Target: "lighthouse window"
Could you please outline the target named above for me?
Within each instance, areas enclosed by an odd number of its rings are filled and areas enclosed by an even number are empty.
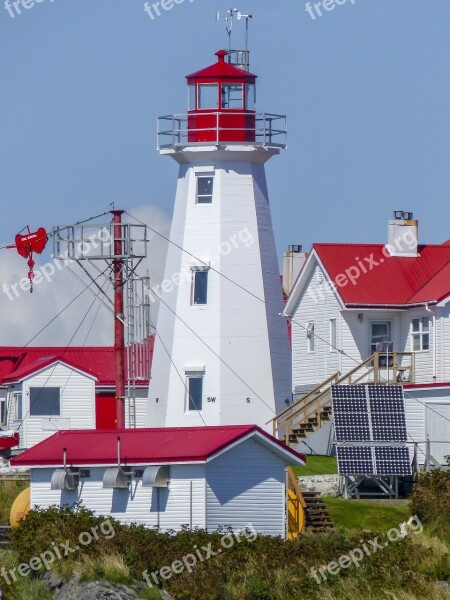
[[[189,392],[188,407],[189,411],[193,411],[202,410],[203,388],[203,377],[188,377],[188,394]]]
[[[197,176],[197,203],[202,204],[208,204],[212,203],[213,193],[213,184],[214,180],[212,176]]]
[[[192,305],[207,305],[208,270],[194,270],[193,273],[192,298]]]
[[[218,84],[198,84],[198,109],[218,109]]]
[[[243,84],[222,84],[222,109],[243,109]]]
[[[246,109],[249,110],[255,110],[256,106],[256,88],[255,84],[246,84]]]
[[[188,98],[188,110],[195,110],[196,108],[196,86],[194,85],[189,85],[188,88],[189,93]]]
[[[30,416],[60,416],[60,388],[52,387],[30,387]]]

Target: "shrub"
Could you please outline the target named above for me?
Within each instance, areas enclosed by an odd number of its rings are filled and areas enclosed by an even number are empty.
[[[415,487],[410,499],[410,510],[413,515],[417,515],[423,524],[437,524],[441,523],[447,526],[450,522],[450,470],[437,469],[421,475],[418,482]]]

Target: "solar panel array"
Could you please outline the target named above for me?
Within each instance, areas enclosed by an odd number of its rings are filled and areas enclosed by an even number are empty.
[[[407,476],[412,474],[411,468],[409,452],[408,448],[404,447],[380,446],[337,446],[337,452],[338,470],[339,474],[352,476],[357,475]]]
[[[336,442],[407,442],[407,437],[403,390],[402,386],[376,385],[340,385],[331,387],[332,395],[333,413],[335,424]]]
[[[394,476],[411,475],[411,470],[409,451],[405,444],[407,437],[404,396],[402,386],[390,385],[360,384],[362,385],[336,385],[331,388],[337,450],[338,470],[341,475],[369,475]]]

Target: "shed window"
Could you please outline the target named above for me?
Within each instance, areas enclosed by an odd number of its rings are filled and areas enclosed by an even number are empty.
[[[60,416],[60,387],[30,387],[30,416]]]
[[[193,270],[192,295],[192,305],[207,305],[208,278],[208,270]]]
[[[418,318],[412,319],[412,349],[414,352],[421,351],[428,351],[430,348],[430,332],[429,317],[424,317],[422,318]]]
[[[336,352],[337,348],[336,349],[337,343],[337,321],[334,317],[334,319],[330,319],[330,352]]]
[[[203,377],[194,376],[190,376],[188,379],[188,411],[198,411],[202,410],[203,392]]]
[[[218,91],[218,84],[198,84],[198,109],[218,109],[218,100],[219,96]]]
[[[222,84],[222,109],[237,109],[241,110],[244,108],[243,91],[243,84],[226,84]]]

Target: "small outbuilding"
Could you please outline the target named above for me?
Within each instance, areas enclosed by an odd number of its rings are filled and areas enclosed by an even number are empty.
[[[31,506],[73,505],[79,501],[99,515],[111,516],[125,523],[136,522],[163,530],[178,530],[184,525],[213,531],[222,526],[241,529],[251,524],[259,534],[287,537],[287,466],[304,465],[304,457],[255,425],[240,426],[227,426],[96,431],[79,430],[60,431],[12,460],[12,466],[31,468]]]

